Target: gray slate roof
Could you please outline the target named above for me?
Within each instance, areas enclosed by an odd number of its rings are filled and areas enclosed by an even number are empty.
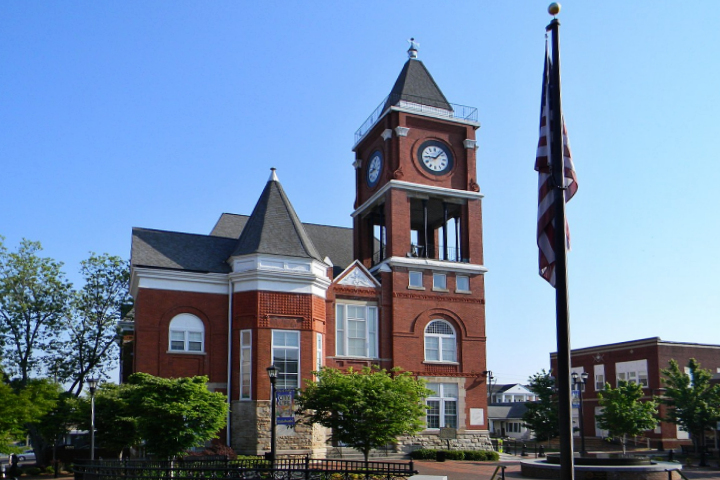
[[[227,273],[231,270],[226,261],[237,251],[239,240],[252,216],[223,213],[209,235],[201,235],[141,228],[133,228],[131,260],[133,266],[215,273]],[[334,263],[336,275],[353,262],[353,232],[351,228],[328,226],[313,224],[299,224],[303,233],[297,234],[298,225],[291,218],[281,219],[283,213],[267,214],[270,209],[284,208],[286,217],[293,216],[297,219],[295,212],[280,204],[289,203],[280,187],[264,199],[265,190],[258,205],[264,202],[262,221],[256,220],[263,229],[268,228],[264,233],[271,235],[270,226],[274,225],[273,232],[286,232],[276,234],[280,240],[293,236],[296,243],[294,249],[305,248],[297,242],[305,241],[312,245],[316,255],[311,258],[319,259],[329,258]],[[264,243],[263,234],[254,234],[247,237],[260,238],[259,249],[274,246],[278,239]],[[276,250],[272,252],[261,252],[287,255]],[[306,251],[302,250],[302,256],[309,255]],[[285,231],[289,228],[293,230],[289,233]]]
[[[282,255],[305,258],[313,258],[322,262],[322,258],[311,241],[279,182],[271,178],[268,182],[242,232],[232,256],[238,256],[259,253]]]
[[[131,262],[133,266],[152,267],[167,269],[217,273],[228,273],[230,268],[226,261],[230,256],[237,242],[235,239],[157,230],[140,228],[133,228],[131,252]]]
[[[416,59],[411,58],[406,62],[391,91],[387,106],[395,105],[402,100],[445,109],[452,110],[452,108],[444,95],[439,88],[429,72],[421,61]]]
[[[494,404],[488,405],[488,418],[493,419],[521,419],[523,415],[527,410],[525,403],[519,402],[514,403]]]

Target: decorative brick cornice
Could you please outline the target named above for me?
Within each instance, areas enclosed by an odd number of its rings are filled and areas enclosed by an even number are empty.
[[[485,304],[485,299],[480,299],[464,297],[445,296],[433,295],[426,295],[411,293],[398,292],[394,292],[392,297],[400,298],[424,300],[437,301],[441,299],[443,301],[459,303],[480,304]]]

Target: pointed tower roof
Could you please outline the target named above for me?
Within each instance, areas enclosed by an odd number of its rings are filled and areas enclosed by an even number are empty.
[[[440,108],[448,110],[452,110],[451,106],[422,62],[412,55],[405,64],[392,89],[386,106],[396,105],[403,101]]]
[[[310,258],[322,261],[322,258],[314,246],[298,217],[284,191],[273,168],[271,176],[240,236],[232,256],[246,255],[257,253],[271,254],[295,257]]]

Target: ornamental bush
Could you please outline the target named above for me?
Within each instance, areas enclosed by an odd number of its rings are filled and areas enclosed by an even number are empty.
[[[497,452],[490,450],[442,450],[423,448],[410,452],[410,458],[418,460],[432,460],[436,459],[438,450],[444,452],[446,460],[459,460],[482,461],[495,461],[499,460],[499,455]]]

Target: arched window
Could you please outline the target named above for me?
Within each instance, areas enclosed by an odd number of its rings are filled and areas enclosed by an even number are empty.
[[[457,362],[456,345],[456,335],[452,326],[447,322],[443,320],[433,320],[426,326],[424,339],[425,341],[425,360],[437,362]]]
[[[191,314],[183,313],[176,316],[171,320],[169,328],[170,351],[199,352],[204,352],[204,324],[199,318]]]

